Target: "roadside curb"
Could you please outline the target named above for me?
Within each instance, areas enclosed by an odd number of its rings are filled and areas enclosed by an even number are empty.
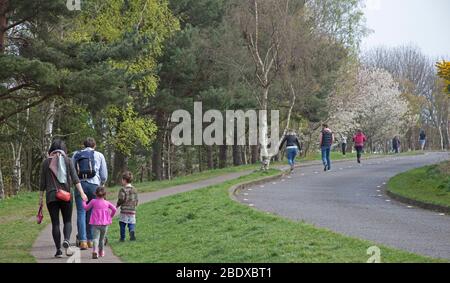
[[[233,200],[237,202],[243,204],[238,200],[237,195],[240,191],[249,187],[262,184],[282,178],[287,172],[287,171],[280,170],[280,173],[276,174],[276,175],[264,177],[256,180],[249,181],[234,185],[230,188],[229,189],[229,197]]]
[[[387,188],[385,191],[386,195],[395,200],[399,202],[418,207],[423,209],[441,213],[450,214],[450,207],[441,206],[441,205],[432,204],[416,200],[411,199],[397,194],[392,192]]]

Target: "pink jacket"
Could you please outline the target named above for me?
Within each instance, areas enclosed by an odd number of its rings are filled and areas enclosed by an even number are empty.
[[[355,146],[364,146],[364,142],[366,142],[366,136],[362,133],[358,134],[356,134],[353,138],[353,140],[355,144]]]
[[[115,206],[111,203],[103,199],[92,199],[87,206],[86,201],[83,201],[83,208],[87,211],[92,209],[91,214],[89,225],[110,225],[112,222],[112,218],[115,214],[117,210]]]

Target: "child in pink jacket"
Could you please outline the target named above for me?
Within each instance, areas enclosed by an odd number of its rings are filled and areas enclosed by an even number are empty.
[[[96,259],[105,255],[104,250],[104,246],[105,238],[107,233],[108,227],[112,222],[112,219],[116,212],[116,207],[111,203],[105,200],[106,192],[105,187],[99,186],[96,190],[96,194],[97,198],[90,201],[88,205],[83,200],[83,206],[86,211],[92,210],[89,224],[93,226],[93,251],[92,258]]]

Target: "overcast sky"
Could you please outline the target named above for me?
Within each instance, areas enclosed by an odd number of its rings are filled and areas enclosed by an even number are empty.
[[[366,0],[366,6],[365,11],[367,22],[367,26],[374,31],[371,35],[364,39],[362,47],[365,49],[376,46],[384,45],[389,47],[412,43],[421,48],[424,53],[434,58],[441,58],[450,59],[450,0]]]

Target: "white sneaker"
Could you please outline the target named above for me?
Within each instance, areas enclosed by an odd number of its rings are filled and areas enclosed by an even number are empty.
[[[67,240],[63,242],[63,247],[65,248],[65,252],[66,256],[72,256],[74,253],[73,249],[71,248],[70,244]]]

